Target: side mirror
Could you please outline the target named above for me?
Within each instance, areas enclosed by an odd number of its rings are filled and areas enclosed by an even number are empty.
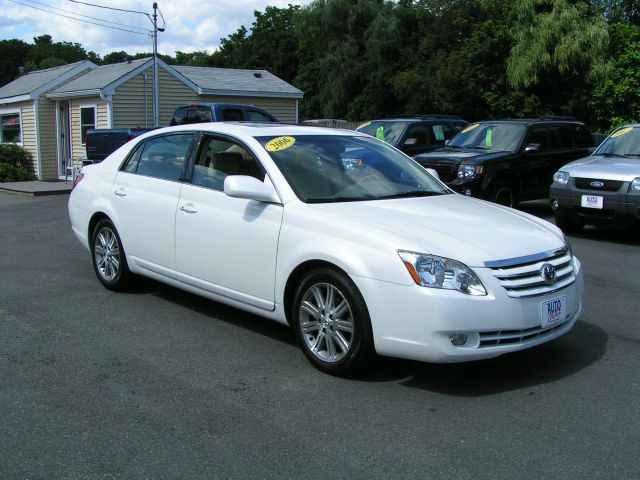
[[[450,139],[446,139],[448,140],[445,140],[444,145],[447,146],[450,144],[451,140]]]
[[[530,143],[525,147],[524,152],[527,153],[536,153],[541,151],[541,144],[537,143]]]
[[[240,175],[232,175],[226,177],[224,181],[224,193],[231,197],[257,201],[261,202],[281,204],[280,199],[276,191],[273,187],[266,184],[253,177]]]
[[[439,175],[435,169],[431,168],[426,168],[427,172],[437,179],[440,180],[440,179]]]

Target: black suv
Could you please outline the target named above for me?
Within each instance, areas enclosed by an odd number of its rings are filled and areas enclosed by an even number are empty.
[[[368,121],[362,124],[356,130],[373,136],[399,149],[408,155],[413,156],[442,147],[446,141],[451,139],[469,123],[456,116],[438,115],[408,115],[402,117]]]
[[[435,169],[443,182],[456,191],[465,195],[483,198],[512,208],[520,201],[547,198],[553,175],[559,168],[569,162],[589,155],[595,146],[594,139],[583,123],[571,119],[551,118],[487,121],[471,124],[463,130],[444,148],[416,156],[415,160],[425,167]]]

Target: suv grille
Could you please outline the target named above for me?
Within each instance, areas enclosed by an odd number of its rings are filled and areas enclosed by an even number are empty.
[[[419,162],[422,166],[426,168],[430,168],[434,169],[439,174],[440,180],[446,183],[451,182],[456,179],[457,176],[458,166],[456,162],[445,162],[429,163],[428,161],[424,161],[420,160]]]
[[[542,295],[562,289],[574,283],[576,279],[572,261],[571,253],[564,249],[556,252],[552,255],[539,260],[499,267],[493,267],[489,265],[495,276],[506,290],[509,297],[516,298],[524,298]],[[552,282],[546,281],[542,274],[542,267],[546,264],[551,264],[555,270],[555,277]]]
[[[618,191],[621,187],[623,182],[616,180],[609,180],[586,178],[575,178],[575,186],[580,189],[600,191],[614,192]],[[602,183],[602,186],[595,186],[591,184],[595,182],[599,182]]]

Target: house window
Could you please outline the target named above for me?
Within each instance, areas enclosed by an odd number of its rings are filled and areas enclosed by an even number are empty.
[[[96,129],[96,106],[84,106],[80,107],[81,127],[81,141],[82,145],[85,145],[86,134],[89,129]]]
[[[22,135],[20,117],[19,112],[0,113],[0,143],[11,143],[22,144]]]

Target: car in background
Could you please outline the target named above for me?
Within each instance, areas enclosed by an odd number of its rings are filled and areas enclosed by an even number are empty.
[[[85,167],[70,195],[68,207],[73,232],[88,251],[98,280],[109,290],[124,290],[139,274],[292,327],[305,355],[314,366],[329,374],[350,375],[366,367],[372,353],[431,362],[457,362],[488,358],[538,345],[565,334],[573,327],[582,309],[583,280],[581,266],[558,227],[529,215],[455,194],[426,170],[390,145],[359,132],[303,126],[222,122],[163,128],[138,137],[100,163]]]
[[[572,162],[560,168],[554,175],[551,187],[551,202],[556,224],[566,233],[577,233],[586,225],[597,225],[621,227],[640,227],[640,124],[621,127],[613,131],[597,148],[591,156]]]
[[[386,142],[412,157],[421,153],[427,152],[444,146],[446,141],[451,139],[469,123],[456,116],[440,115],[408,115],[400,117],[368,121],[357,127],[356,131],[370,135]]]
[[[415,160],[425,167],[435,169],[442,180],[452,189],[465,195],[486,199],[513,208],[521,201],[548,198],[553,175],[562,165],[590,154],[595,145],[592,135],[583,123],[570,119],[551,117],[550,118],[484,121],[469,125],[443,148],[416,156]]]
[[[279,122],[279,120],[264,109],[252,105],[219,103],[195,103],[179,107],[175,110],[170,123],[171,126],[189,124],[208,122],[233,121],[266,122]]]

